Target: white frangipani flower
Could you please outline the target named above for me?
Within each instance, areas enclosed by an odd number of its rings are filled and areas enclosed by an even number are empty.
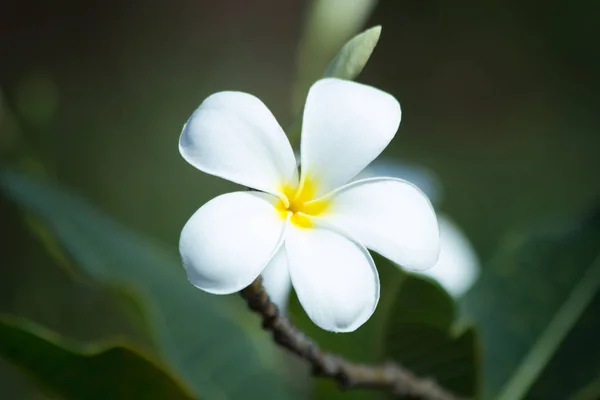
[[[217,294],[229,294],[243,289],[264,271],[281,270],[267,279],[287,279],[288,273],[300,302],[312,321],[323,329],[339,332],[354,331],[373,314],[379,298],[379,277],[367,247],[408,269],[423,270],[435,265],[439,254],[439,231],[434,211],[428,199],[413,185],[403,180],[391,178],[374,178],[349,182],[388,145],[398,129],[401,113],[399,104],[390,94],[365,85],[337,79],[322,79],[310,88],[304,109],[301,148],[301,173],[299,177],[294,154],[284,132],[266,106],[254,96],[238,92],[221,92],[208,97],[192,115],[184,127],[180,139],[179,148],[182,155],[190,164],[205,172],[257,190],[229,193],[214,198],[201,207],[184,226],[180,240],[180,253],[191,282],[200,289]]]

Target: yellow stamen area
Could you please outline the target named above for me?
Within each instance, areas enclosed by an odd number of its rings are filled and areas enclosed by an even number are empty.
[[[280,189],[281,193],[285,195],[287,202],[282,199],[279,200],[276,207],[283,219],[286,218],[291,211],[292,214],[290,220],[293,224],[299,227],[309,228],[315,225],[311,217],[320,215],[325,211],[328,206],[329,201],[323,200],[313,201],[316,191],[315,181],[306,176],[298,189],[284,184]]]

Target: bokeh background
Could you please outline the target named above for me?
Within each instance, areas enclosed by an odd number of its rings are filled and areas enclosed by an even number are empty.
[[[290,125],[301,108],[303,94],[349,38],[368,26],[383,25],[381,40],[358,81],[392,92],[403,107],[401,130],[384,155],[424,167],[436,175],[444,190],[438,209],[451,216],[468,237],[484,267],[482,281],[521,287],[521,295],[474,288],[487,302],[512,297],[510,316],[496,318],[493,310],[486,314],[490,323],[481,329],[502,342],[505,330],[514,328],[529,333],[541,312],[528,307],[572,290],[560,271],[580,268],[573,264],[583,250],[562,251],[557,276],[540,267],[516,261],[503,270],[502,249],[541,226],[551,231],[590,222],[600,194],[600,74],[600,3],[583,0],[569,2],[499,1],[337,1],[337,10],[316,21],[310,18],[315,5],[307,1],[111,1],[105,2],[4,0],[0,6],[0,153],[3,165],[52,181],[76,193],[115,220],[175,251],[182,225],[199,206],[216,195],[235,189],[233,184],[199,173],[181,158],[176,146],[183,123],[206,96],[223,89],[250,92],[264,101],[284,127]],[[153,348],[129,300],[67,268],[49,252],[13,200],[0,196],[0,312],[27,317],[80,343],[115,336],[128,338],[143,348]],[[596,346],[563,349],[575,378],[570,381],[563,370],[544,369],[549,385],[533,385],[528,398],[564,399],[600,375],[600,353]],[[0,397],[8,399],[42,399],[46,396],[15,367],[0,361]],[[571,341],[596,342],[600,328],[592,310],[600,310],[600,300],[595,290],[586,307],[592,318]],[[600,250],[600,237],[597,222],[586,250],[593,261]],[[487,395],[497,392],[503,383],[483,374]],[[506,343],[524,348],[519,361],[537,341],[533,339]],[[304,376],[302,366],[290,361],[295,376]],[[502,354],[502,346],[487,352],[484,339],[483,354]],[[488,358],[486,371],[503,362]],[[561,303],[557,300],[547,312],[552,316]],[[494,276],[485,275],[485,268],[498,268]],[[465,321],[474,312],[465,304]],[[539,259],[551,263],[557,257],[545,256]]]

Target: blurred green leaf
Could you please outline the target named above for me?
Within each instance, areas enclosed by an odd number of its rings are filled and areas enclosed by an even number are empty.
[[[0,156],[4,156],[14,151],[19,144],[20,134],[16,120],[12,112],[9,108],[2,89],[0,87]]]
[[[355,79],[363,69],[368,61],[379,39],[381,32],[381,26],[375,26],[357,35],[344,45],[340,51],[327,68],[324,74],[325,77],[332,77],[349,80]]]
[[[569,399],[571,400],[596,400],[600,398],[600,377],[599,377],[593,381],[582,388]]]
[[[50,393],[69,400],[104,400],[108,399],[117,400],[122,399],[191,400],[192,396],[177,382],[160,367],[141,354],[127,347],[121,346],[97,346],[81,348],[66,345],[63,339],[52,333],[27,321],[3,317],[0,320],[0,355],[14,364]]]
[[[247,311],[243,302],[236,297],[214,296],[206,294],[190,285],[177,255],[167,251],[160,245],[127,230],[77,197],[46,182],[34,180],[12,172],[1,172],[0,186],[8,196],[48,224],[60,243],[82,271],[99,282],[112,286],[129,288],[140,297],[157,346],[165,360],[197,394],[211,398],[240,397],[249,393],[260,398],[289,398],[291,394],[282,380],[283,374],[276,349],[268,336],[259,327],[258,319]]]
[[[315,326],[308,318],[295,298],[290,303],[290,313],[294,322],[306,333],[317,341],[323,349],[340,354],[354,361],[373,363],[381,363],[391,358],[413,369],[420,375],[439,378],[440,382],[458,393],[471,394],[479,389],[479,369],[480,359],[477,338],[472,327],[461,330],[458,334],[453,333],[455,307],[452,299],[434,282],[424,278],[407,274],[387,260],[376,254],[372,254],[378,268],[381,284],[379,304],[374,314],[364,325],[354,332],[341,335],[323,331]],[[320,399],[371,399],[382,394],[367,390],[340,391],[330,380],[318,380],[316,397]]]
[[[463,300],[462,304],[467,315],[476,321],[481,333],[484,347],[486,379],[485,394],[489,397],[510,400],[524,398],[535,384],[537,393],[545,392],[540,387],[546,378],[551,386],[559,376],[561,394],[555,392],[556,398],[565,398],[580,386],[582,380],[589,381],[598,373],[597,368],[585,368],[600,359],[600,343],[596,340],[590,340],[590,329],[575,329],[587,319],[581,317],[588,313],[594,318],[591,326],[597,326],[600,303],[596,300],[595,311],[590,311],[600,286],[600,210],[596,209],[593,213],[572,224],[560,224],[540,229],[522,237],[514,239],[504,247],[482,272],[481,279]],[[587,334],[588,340],[568,340],[577,330]],[[578,358],[569,363],[560,360],[577,350]],[[569,344],[569,351],[561,353],[561,344]],[[555,373],[546,370],[554,363]]]
[[[600,347],[597,343],[598,339],[598,328],[600,324],[600,292],[596,291],[594,298],[579,318],[575,315],[577,321],[566,335],[528,392],[526,398],[533,399],[559,398],[564,399],[571,397],[592,379],[600,376]],[[600,397],[589,397],[598,400]]]
[[[456,315],[455,305],[453,299],[436,283],[428,278],[418,276],[410,274],[406,274],[405,278],[402,280],[396,290],[392,305],[388,313],[395,318],[390,323],[415,323],[433,327],[442,330],[450,330]]]
[[[455,393],[475,399],[480,390],[481,361],[478,338],[474,327],[470,326],[462,329],[457,333],[452,329],[455,315],[455,306],[453,300],[440,286],[425,278],[410,274],[402,281],[389,313],[384,340],[385,354],[412,371],[419,376],[433,378],[443,387]]]
[[[38,71],[27,74],[19,83],[16,88],[16,110],[24,122],[38,126],[44,126],[48,125],[57,112],[59,104],[59,92],[57,84],[48,74]]]

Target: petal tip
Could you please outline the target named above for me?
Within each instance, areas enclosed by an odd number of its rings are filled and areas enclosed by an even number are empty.
[[[316,325],[325,330],[335,333],[348,333],[356,331],[368,321],[373,314],[376,308],[378,300],[378,295],[373,307],[366,307],[357,315],[352,318],[343,318],[338,317],[328,321],[327,322],[314,320],[313,321]]]

